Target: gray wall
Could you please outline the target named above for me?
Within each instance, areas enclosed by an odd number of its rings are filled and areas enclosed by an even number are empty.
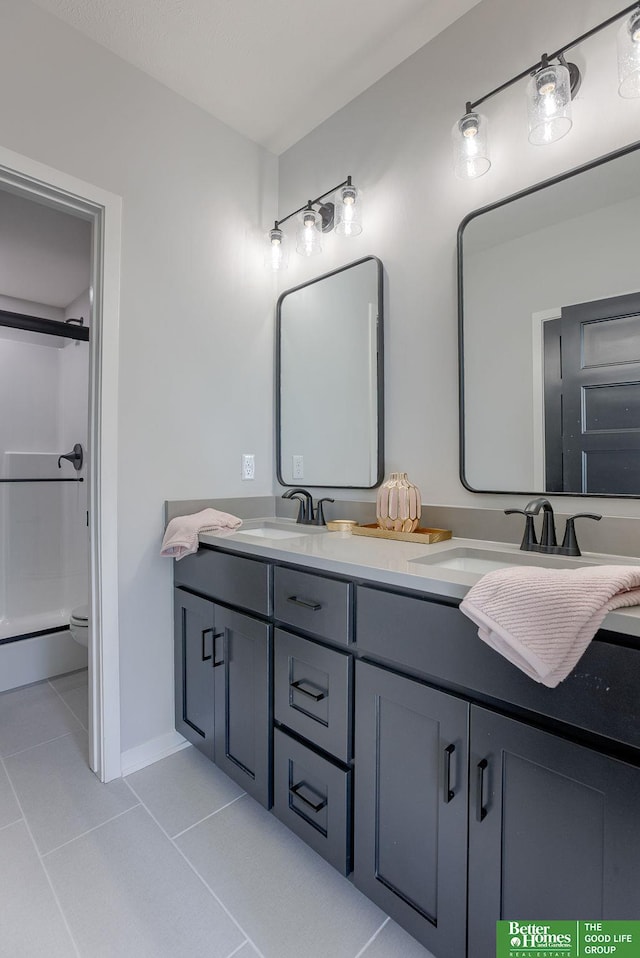
[[[476,181],[460,182],[452,173],[450,133],[467,100],[477,98],[538,60],[542,51],[556,48],[619,10],[621,4],[608,0],[486,0],[286,152],[280,162],[280,216],[299,206],[308,195],[317,195],[349,173],[365,191],[364,230],[360,236],[349,240],[329,236],[321,266],[293,255],[286,279],[287,286],[368,252],[381,256],[387,271],[386,339],[387,471],[402,469],[420,486],[424,502],[494,508],[510,503],[510,498],[466,493],[458,478],[457,361],[455,241],[458,224],[468,212],[634,140],[640,135],[640,102],[623,100],[617,93],[615,25],[582,45],[574,55],[584,72],[583,86],[574,104],[574,127],[568,136],[550,147],[532,147],[527,140],[525,85],[520,83],[484,105],[490,121],[493,165],[488,174]],[[640,515],[639,503],[592,500],[589,507],[607,514]],[[563,508],[577,512],[580,500],[567,500]]]
[[[123,196],[123,213],[119,388],[119,540],[121,704],[122,747],[125,751],[173,729],[173,691],[171,561],[159,558],[164,499],[243,494],[247,486],[240,481],[241,453],[256,454],[256,479],[249,487],[254,495],[272,492],[273,289],[271,279],[262,268],[262,226],[274,218],[276,158],[25,0],[1,0],[0,86],[3,92],[1,145]]]

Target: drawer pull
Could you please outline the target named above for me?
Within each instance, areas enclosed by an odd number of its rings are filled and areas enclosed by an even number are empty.
[[[224,664],[224,657],[216,661],[215,657],[216,643],[217,638],[223,638],[225,632],[213,633],[213,658],[214,660],[212,666],[214,668]]]
[[[290,688],[294,689],[302,694],[311,698],[317,702],[327,697],[328,692],[323,690],[313,691],[313,685],[303,678],[294,682],[290,682]],[[308,688],[304,686],[311,686]]]
[[[214,628],[209,628],[202,630],[202,661],[204,662],[212,659],[213,655],[213,643],[212,646],[212,651],[209,655],[205,654],[205,644],[206,636],[210,633],[213,637]]]
[[[487,814],[487,810],[484,806],[483,802],[484,782],[484,773],[488,766],[487,759],[482,759],[477,766],[477,785],[476,808],[476,818],[478,822],[482,822],[485,818]]]
[[[305,788],[312,791],[308,785],[303,781],[295,785],[289,787],[289,792],[309,807],[316,813],[322,810],[327,804],[327,798],[322,799],[318,802],[315,802],[307,798],[302,794],[301,789]]]
[[[322,607],[321,603],[319,603],[313,600],[308,600],[294,595],[287,598],[287,601],[292,603],[303,607],[312,611],[319,611]]]
[[[444,763],[445,767],[444,782],[444,802],[448,803],[455,797],[455,793],[451,788],[451,761],[455,748],[455,744],[449,744],[444,751]]]

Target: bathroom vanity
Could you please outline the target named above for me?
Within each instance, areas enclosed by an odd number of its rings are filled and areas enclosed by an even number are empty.
[[[437,565],[437,559],[480,544],[460,539],[431,547],[311,530],[282,521],[246,524],[239,533],[202,536],[199,552],[175,564],[176,727],[182,734],[439,958],[486,958],[493,953],[497,918],[637,918],[640,913],[640,822],[637,812],[640,777],[640,618],[637,609],[611,614],[570,677],[553,690],[535,683],[478,639],[475,627],[456,607],[474,579],[470,573]],[[488,550],[508,549],[519,559],[516,547],[484,543]]]

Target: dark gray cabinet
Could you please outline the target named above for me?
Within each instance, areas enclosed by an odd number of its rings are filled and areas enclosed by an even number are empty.
[[[230,609],[177,587],[174,602],[174,619],[175,703],[176,729],[251,795],[266,807],[270,807],[272,746],[271,723],[271,625]]]
[[[175,634],[176,728],[263,805],[270,807],[281,820],[345,875],[353,868],[354,883],[438,958],[486,958],[495,953],[495,922],[499,919],[634,919],[640,915],[640,828],[636,797],[640,793],[639,650],[611,633],[599,633],[572,674],[555,690],[534,683],[478,639],[475,626],[451,603],[212,549],[203,549],[176,565]],[[628,764],[607,754],[622,749],[630,757]]]
[[[640,913],[640,881],[638,877],[640,846],[637,797],[640,790],[640,769],[480,707],[472,707],[470,769],[468,958],[484,958],[495,953],[495,921],[504,919],[636,919]]]
[[[354,866],[354,884],[440,958],[461,958],[465,953],[466,908],[468,720],[469,707],[465,701],[377,667],[360,662],[356,663]]]
[[[210,759],[214,759],[214,670],[215,622],[213,602],[179,589],[174,589],[174,659],[175,681],[175,713],[176,729],[189,741]]]
[[[266,808],[270,806],[270,773],[272,756],[270,719],[271,657],[271,626],[253,618],[219,606],[215,606],[215,620],[219,658],[215,663],[215,681],[214,762]]]

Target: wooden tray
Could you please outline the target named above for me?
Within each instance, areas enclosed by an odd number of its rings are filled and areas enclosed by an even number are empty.
[[[448,530],[428,528],[419,528],[412,532],[407,532],[387,530],[383,530],[377,524],[356,525],[352,529],[352,535],[368,536],[412,542],[420,542],[426,544],[433,544],[445,541],[452,538],[452,531]]]

